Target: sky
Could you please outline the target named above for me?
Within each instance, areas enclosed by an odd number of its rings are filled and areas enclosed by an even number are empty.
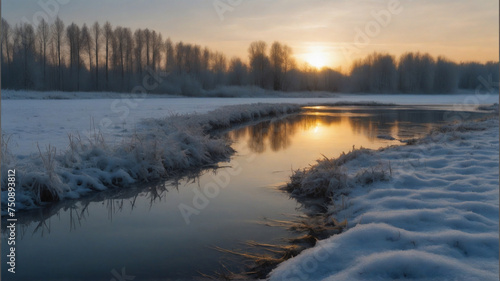
[[[11,25],[25,21],[37,23],[42,16],[52,22],[57,15],[67,24],[73,22],[78,24],[109,21],[113,25],[135,28],[150,28],[162,33],[164,39],[169,37],[175,42],[179,41],[204,45],[224,53],[229,57],[238,56],[246,61],[248,47],[252,41],[263,40],[270,45],[276,40],[291,46],[299,64],[306,62],[317,67],[326,66],[342,70],[348,69],[353,61],[375,52],[389,53],[397,57],[406,52],[413,51],[427,52],[436,57],[442,55],[457,62],[466,61],[499,61],[499,0],[493,0],[210,0],[3,0],[1,14]]]

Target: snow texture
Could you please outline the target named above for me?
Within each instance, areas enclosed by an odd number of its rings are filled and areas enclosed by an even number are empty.
[[[404,146],[384,148],[378,151],[359,149],[335,159],[322,159],[317,165],[295,173],[289,186],[296,195],[319,196],[331,196],[328,213],[339,221],[345,219],[349,222],[346,231],[319,242],[316,246],[283,263],[270,274],[270,280],[494,280],[499,280],[499,133],[498,117],[477,122],[448,125],[434,131],[427,137]],[[356,182],[357,176],[374,168],[384,174],[370,177],[374,183]]]
[[[9,152],[8,141],[2,141],[2,215],[6,214],[7,198],[7,169],[17,169],[16,206],[18,210],[40,206],[44,203],[71,198],[77,198],[89,192],[105,190],[109,188],[124,188],[134,183],[151,181],[176,176],[181,173],[213,164],[230,156],[233,152],[228,139],[211,136],[211,132],[237,124],[270,116],[279,116],[299,111],[300,107],[296,105],[278,104],[255,104],[224,107],[204,114],[196,114],[174,115],[166,118],[145,120],[135,133],[119,144],[108,144],[97,130],[87,137],[76,135],[69,135],[69,148],[61,152],[50,146],[26,157],[16,157]]]

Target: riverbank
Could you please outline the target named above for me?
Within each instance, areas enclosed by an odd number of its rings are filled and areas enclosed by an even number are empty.
[[[16,211],[33,208],[48,203],[68,199],[75,199],[91,192],[102,191],[111,188],[126,188],[133,184],[171,178],[188,171],[210,166],[231,156],[234,152],[228,139],[211,136],[213,131],[261,118],[280,116],[300,111],[300,106],[287,104],[255,104],[251,105],[238,105],[225,107],[203,114],[173,115],[165,118],[144,120],[133,134],[127,134],[126,140],[118,144],[109,144],[98,129],[93,129],[90,135],[68,135],[68,149],[61,152],[51,146],[39,147],[39,153],[20,158],[9,152],[8,136],[2,136],[2,216],[7,213],[7,191],[8,170],[16,170]]]
[[[435,130],[428,136],[420,140],[415,140],[404,146],[386,148],[376,151],[359,149],[335,159],[325,159],[310,168],[295,172],[287,188],[294,196],[329,197],[329,215],[338,221],[347,220],[348,224],[344,232],[319,242],[316,246],[281,264],[270,275],[270,280],[384,280],[392,279],[429,280],[498,280],[499,244],[498,240],[499,200],[498,175],[499,149],[498,116],[484,120],[444,126]]]

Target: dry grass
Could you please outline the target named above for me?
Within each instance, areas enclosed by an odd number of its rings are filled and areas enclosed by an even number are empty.
[[[362,148],[358,149],[353,148],[353,150],[347,153],[343,153],[337,158],[328,158],[323,155],[323,159],[317,160],[317,164],[305,169],[294,171],[289,183],[282,188],[296,197],[323,198],[330,200],[340,195],[348,193],[349,189],[357,185],[367,185],[379,181],[388,181],[393,173],[389,163],[376,163],[366,168],[359,168],[355,170],[351,170],[345,165],[361,156],[374,154],[372,150]]]
[[[305,216],[299,217],[294,220],[275,220],[267,219],[262,223],[268,226],[285,228],[290,231],[300,233],[305,233],[306,236],[309,236],[309,239],[305,239],[312,241],[311,236],[315,239],[323,239],[335,234],[339,233],[346,227],[347,223],[346,221],[339,222],[334,219],[329,219],[322,215],[316,215],[314,216]],[[295,238],[292,240],[296,240]]]
[[[246,245],[256,249],[262,250],[268,253],[254,253],[232,250],[222,248],[218,247],[214,247],[213,249],[225,254],[229,254],[235,256],[242,261],[243,264],[246,264],[244,273],[236,274],[229,271],[222,272],[226,274],[221,274],[221,272],[216,272],[216,276],[220,277],[231,278],[222,280],[238,280],[234,277],[244,276],[247,278],[251,277],[254,278],[265,278],[271,270],[281,263],[299,254],[304,248],[294,245],[275,245],[258,243],[253,241],[245,242]]]
[[[1,137],[1,152],[0,156],[2,159],[2,161],[8,160],[5,158],[8,157],[10,155],[9,150],[9,143],[11,139],[12,135],[2,134]]]
[[[245,269],[242,273],[236,274],[225,268],[224,270],[215,272],[212,276],[203,274],[204,277],[210,276],[214,280],[241,280],[242,276],[248,278],[256,278],[263,279],[279,264],[296,256],[306,249],[315,246],[318,241],[339,233],[348,225],[346,220],[339,222],[324,215],[318,215],[314,216],[295,216],[290,220],[276,220],[266,219],[258,223],[273,227],[277,227],[284,228],[299,235],[296,237],[285,239],[286,244],[275,244],[261,243],[254,241],[248,241],[243,244],[249,248],[249,250],[238,250],[226,249],[219,247],[213,247],[214,250],[236,257],[239,263],[245,265]]]
[[[232,272],[225,264],[221,263],[221,270],[217,271],[216,271],[212,274],[206,274],[201,272],[197,272],[203,277],[203,280],[248,280],[248,276],[245,275]]]

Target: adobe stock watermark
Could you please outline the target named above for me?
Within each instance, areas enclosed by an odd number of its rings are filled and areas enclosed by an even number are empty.
[[[474,95],[469,96],[465,99],[463,104],[466,104],[470,106],[474,106],[474,107],[478,106],[487,100],[490,96],[494,94],[498,95],[498,88],[500,85],[499,81],[494,81],[491,74],[486,78],[482,76],[478,76],[478,80],[480,83],[476,87]]]
[[[362,28],[358,27],[355,28],[355,34],[352,43],[342,47],[342,51],[344,56],[348,61],[352,61],[354,56],[360,53],[362,49],[368,46],[372,41],[372,39],[380,35],[383,29],[390,25],[394,17],[401,14],[404,9],[400,0],[389,0],[385,8],[377,11],[370,11],[371,19],[365,23],[365,24]],[[406,0],[411,1],[413,0]]]
[[[498,95],[498,88],[500,85],[499,81],[493,81],[492,75],[490,75],[486,78],[482,76],[477,77],[478,82],[479,82],[475,89],[474,94],[468,95],[465,97],[461,103],[452,105],[454,110],[448,111],[444,114],[444,118],[446,122],[465,122],[471,114],[466,111],[473,111],[479,106],[487,102],[492,95]]]
[[[115,269],[112,269],[111,274],[114,276],[109,280],[112,281],[130,281],[134,280],[136,276],[132,275],[128,275],[126,272],[126,268],[124,266],[121,270],[121,272],[119,272]]]
[[[228,12],[233,12],[237,7],[241,5],[244,0],[214,0],[213,2],[213,6],[220,20],[220,21],[224,21],[225,17],[224,14]]]
[[[145,100],[149,92],[157,89],[164,80],[167,77],[171,74],[168,72],[156,72],[149,67],[146,67],[146,75],[143,77],[142,84],[133,88],[130,94],[122,96],[120,99],[116,99],[111,103],[110,108],[111,112],[118,115],[119,122],[123,122],[129,117],[131,110],[137,108],[139,104]],[[114,122],[109,118],[105,117],[99,121],[99,127],[101,130],[110,128]]]
[[[237,160],[233,160],[231,167],[224,169],[218,169],[215,174],[210,175],[212,180],[204,185],[200,189],[196,188],[192,188],[193,194],[193,198],[191,204],[179,203],[178,208],[187,226],[191,223],[191,216],[195,215],[199,215],[202,211],[208,207],[212,199],[214,199],[219,195],[221,191],[229,186],[232,178],[241,174],[244,171]],[[249,163],[255,159],[256,155],[252,152],[249,151],[245,161]],[[245,147],[245,151],[242,153],[246,154],[248,148]]]
[[[481,105],[486,103],[492,95],[498,96],[498,89],[500,83],[494,80],[490,74],[487,78],[480,76],[476,77],[479,82],[473,94],[468,95],[463,99],[461,103],[454,104],[451,110],[446,111],[443,116],[445,123],[450,123],[454,122],[459,124],[467,122],[471,115],[470,111],[476,110]],[[432,156],[432,147],[436,144],[441,143],[447,145],[449,135],[445,133],[440,133],[438,134],[433,134],[429,135],[430,141],[420,144],[414,158],[405,163],[405,167],[401,171],[402,174],[411,176],[415,174],[417,167],[425,166],[425,161]]]
[[[51,18],[52,19],[56,18],[60,10],[61,6],[67,5],[72,0],[39,0],[37,3],[41,9],[34,13],[31,20],[26,17],[21,18],[22,22],[31,24],[37,26],[43,19],[46,22],[51,22]]]

